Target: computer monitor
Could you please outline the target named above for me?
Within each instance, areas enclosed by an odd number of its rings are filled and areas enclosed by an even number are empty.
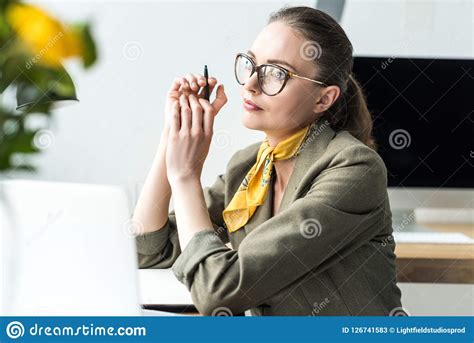
[[[354,60],[353,72],[356,78],[361,84],[374,120],[374,134],[379,153],[387,166],[389,192],[392,209],[437,208],[441,207],[472,210],[474,181],[473,173],[474,157],[473,137],[474,129],[473,123],[474,59],[411,58],[405,57],[370,57],[356,56]]]

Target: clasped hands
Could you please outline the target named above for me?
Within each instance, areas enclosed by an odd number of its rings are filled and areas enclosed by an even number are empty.
[[[165,119],[166,163],[167,178],[171,185],[177,182],[195,181],[200,180],[204,162],[207,157],[212,139],[214,122],[216,116],[228,100],[222,83],[217,88],[215,101],[210,102],[204,98],[204,88],[206,84],[204,76],[188,74],[184,77],[176,78],[166,96]],[[213,77],[208,77],[210,95],[217,84],[217,79]]]

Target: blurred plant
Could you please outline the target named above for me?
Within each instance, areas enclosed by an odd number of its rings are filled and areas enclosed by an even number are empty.
[[[15,170],[36,171],[35,167],[14,157],[23,155],[25,157],[42,150],[34,143],[35,137],[41,129],[28,129],[27,120],[33,115],[44,116],[48,124],[51,119],[53,106],[57,101],[77,100],[74,83],[62,63],[68,58],[80,58],[85,69],[91,67],[97,59],[95,43],[88,23],[67,25],[54,18],[36,6],[12,0],[0,0],[0,172]],[[11,105],[11,98],[16,93],[16,107]]]

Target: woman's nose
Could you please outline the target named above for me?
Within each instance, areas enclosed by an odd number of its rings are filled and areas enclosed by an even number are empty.
[[[244,89],[250,92],[257,93],[261,92],[260,91],[257,78],[257,72],[254,72],[251,76],[245,83],[243,86]]]

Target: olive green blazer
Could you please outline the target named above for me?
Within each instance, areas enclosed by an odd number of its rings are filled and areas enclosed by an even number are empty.
[[[241,314],[248,309],[252,315],[387,315],[401,307],[401,292],[397,286],[391,214],[387,192],[387,172],[384,163],[378,154],[346,131],[335,132],[325,121],[316,125],[303,144],[282,199],[279,212],[271,218],[272,186],[264,203],[259,207],[246,225],[233,233],[229,233],[222,218],[222,212],[235,193],[249,169],[255,163],[260,141],[238,151],[231,157],[224,174],[219,175],[212,186],[203,189],[213,227],[195,234],[182,252],[178,239],[175,212],[171,211],[167,222],[161,230],[136,236],[139,268],[172,268],[174,274],[190,291],[195,306],[202,315]]]

